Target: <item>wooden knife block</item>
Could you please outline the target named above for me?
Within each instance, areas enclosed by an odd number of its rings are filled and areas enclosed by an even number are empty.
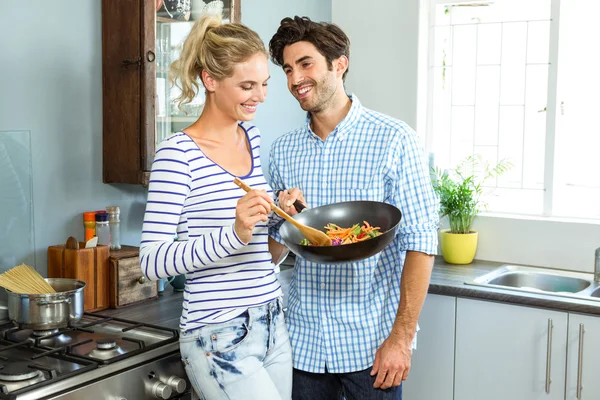
[[[108,246],[100,245],[94,248],[85,248],[85,243],[79,242],[79,249],[73,249],[65,248],[65,245],[48,246],[48,278],[65,278],[81,280],[87,284],[84,290],[84,310],[90,312],[102,310],[109,307],[109,262],[110,252]]]

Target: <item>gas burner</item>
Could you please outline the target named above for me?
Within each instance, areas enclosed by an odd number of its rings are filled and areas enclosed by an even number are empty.
[[[37,343],[36,346],[51,347],[61,347],[66,345],[70,343],[72,339],[69,335],[65,334],[61,334],[51,333],[52,334],[41,336],[37,336],[33,333],[30,337],[30,339]]]
[[[39,370],[34,368],[26,361],[19,361],[15,362],[10,362],[6,365],[3,365],[0,369],[0,380],[7,381],[19,381],[34,378],[38,376],[44,374]]]
[[[126,353],[121,347],[117,345],[116,339],[113,338],[97,339],[96,342],[96,347],[87,356],[97,359],[103,360],[107,360],[118,356]]]
[[[113,349],[117,347],[115,339],[107,338],[105,339],[100,339],[96,341],[97,347],[98,349],[105,350],[109,350]]]
[[[49,330],[34,330],[31,335],[32,337],[37,338],[50,335],[59,332],[59,329],[53,329]]]
[[[7,364],[0,366],[0,387],[3,392],[9,393],[14,391],[34,384],[46,380],[47,378],[43,372],[30,363],[26,361],[9,361]]]

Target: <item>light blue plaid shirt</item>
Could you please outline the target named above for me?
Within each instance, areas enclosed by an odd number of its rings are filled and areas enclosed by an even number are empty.
[[[416,133],[404,122],[362,107],[356,96],[351,95],[352,105],[346,117],[324,141],[311,131],[309,117],[304,126],[277,139],[272,146],[270,156],[270,185],[275,190],[297,187],[302,191],[309,207],[354,200],[370,200],[386,202],[398,207],[402,213],[401,226],[393,242],[379,254],[361,262],[333,265],[323,265],[297,258],[289,290],[288,309],[288,327],[292,343],[294,368],[313,373],[333,372],[340,373],[364,370],[372,366],[376,351],[390,332],[396,316],[400,297],[401,275],[407,249],[435,255],[437,248],[437,201],[432,188],[427,164]],[[272,237],[281,242],[277,225],[269,230]]]

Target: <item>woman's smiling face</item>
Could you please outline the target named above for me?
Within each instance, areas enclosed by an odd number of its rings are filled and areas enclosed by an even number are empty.
[[[214,82],[213,98],[218,109],[228,115],[233,119],[239,121],[249,121],[254,119],[258,104],[264,102],[267,94],[267,82],[269,78],[268,62],[267,55],[262,53],[257,53],[246,60],[236,65],[232,76],[219,81]]]

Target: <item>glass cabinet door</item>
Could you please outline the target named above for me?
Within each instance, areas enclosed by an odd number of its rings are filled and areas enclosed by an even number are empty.
[[[181,91],[169,82],[169,67],[179,57],[182,46],[194,23],[206,12],[222,9],[223,18],[225,22],[231,21],[240,22],[240,0],[154,0],[156,4],[155,34],[156,42],[156,98],[155,139],[157,144],[172,134],[187,127],[197,120],[202,110],[205,99],[205,94],[202,87],[191,103],[184,105],[180,110],[175,101]]]

